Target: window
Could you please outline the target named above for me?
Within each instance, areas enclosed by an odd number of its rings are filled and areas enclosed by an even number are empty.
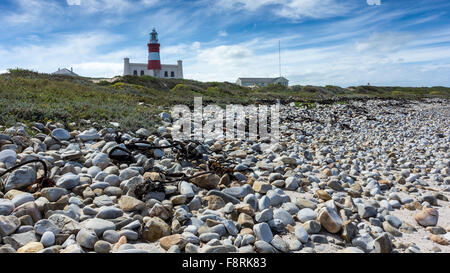
[[[133,75],[135,76],[139,75],[137,73],[137,69],[136,71],[135,69]]]
[[[144,72],[145,71],[141,70],[141,74],[139,75],[144,76]]]
[[[175,75],[174,71],[171,71],[171,77],[175,77]]]
[[[168,72],[166,70],[164,73],[164,77],[168,77]]]

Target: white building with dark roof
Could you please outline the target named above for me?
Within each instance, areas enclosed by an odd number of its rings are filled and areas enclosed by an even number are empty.
[[[55,75],[59,75],[74,76],[79,76],[79,75],[73,72],[73,68],[72,67],[69,71],[69,69],[63,68],[62,69],[58,68],[59,69],[51,74]]]
[[[241,78],[241,77],[237,79],[236,84],[245,87],[262,87],[267,86],[271,84],[279,84],[283,86],[288,86],[289,82],[286,78],[282,77],[272,78]]]

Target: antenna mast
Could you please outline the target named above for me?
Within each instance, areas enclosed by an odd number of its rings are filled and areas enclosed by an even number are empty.
[[[279,75],[281,78],[281,42],[279,39]]]

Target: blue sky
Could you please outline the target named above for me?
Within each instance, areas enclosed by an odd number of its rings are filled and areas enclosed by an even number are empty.
[[[291,84],[335,85],[346,86],[370,83],[376,85],[433,86],[439,85],[450,86],[450,2],[445,0],[210,0],[7,0],[0,2],[0,73],[9,68],[21,67],[41,72],[54,72],[60,67],[73,67],[75,72],[83,76],[108,77],[123,74],[123,57],[129,57],[132,62],[147,62],[147,43],[151,29],[155,26],[159,33],[162,63],[176,63],[177,59],[183,59],[185,78],[207,81],[234,81],[239,77],[278,77],[278,41],[281,41],[282,75],[288,78]]]

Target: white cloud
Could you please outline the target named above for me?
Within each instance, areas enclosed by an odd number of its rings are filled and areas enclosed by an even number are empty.
[[[228,35],[228,34],[225,30],[221,30],[220,32],[219,30],[218,36],[223,37],[229,36]]]
[[[201,46],[201,43],[196,41],[190,44],[180,44],[172,46],[162,46],[161,49],[161,55],[164,56],[177,56],[197,54]]]
[[[140,0],[140,2],[135,2],[128,0],[66,0],[68,5],[77,5],[83,7],[85,12],[92,13],[102,12],[115,13],[130,13],[141,10],[143,6],[144,7],[154,6],[159,4],[159,0]]]
[[[141,0],[141,4],[145,5],[146,6],[152,6],[157,4],[161,1],[157,0]]]
[[[73,63],[74,72],[80,75],[94,75],[97,77],[109,77],[118,76],[123,74],[123,63],[115,62],[84,62],[80,63]]]
[[[81,0],[66,0],[67,4],[71,6],[74,5],[79,5],[81,4]]]
[[[42,20],[45,14],[57,14],[61,12],[61,7],[56,3],[51,1],[43,0],[18,0],[14,2],[18,7],[18,11],[14,12],[5,12],[5,15],[0,17],[0,21],[3,24],[11,25],[26,24],[33,23],[31,27],[35,27],[40,25],[44,25],[51,24],[51,21],[47,22],[47,20]]]
[[[223,45],[219,46],[200,50],[197,56],[198,60],[207,64],[213,65],[222,66],[229,64],[244,64],[246,63],[241,61],[253,56],[253,52],[248,48],[241,45],[235,45],[227,46]]]
[[[370,35],[368,39],[361,41],[356,42],[355,47],[358,52],[370,51],[375,52],[381,53],[398,51],[399,50],[406,47],[408,42],[414,39],[413,35],[406,33],[398,33],[388,32],[386,33],[374,33]]]
[[[290,80],[290,84],[303,84],[324,85],[331,84],[344,86],[365,84],[369,82],[374,85],[404,85],[413,86],[450,85],[448,75],[450,71],[450,47],[428,43],[430,37],[434,37],[434,41],[450,41],[447,33],[430,33],[419,36],[406,33],[387,33],[371,34],[355,42],[350,40],[339,44],[319,47],[291,48],[292,45],[297,45],[297,40],[285,41],[286,49],[282,51],[282,74]],[[186,77],[204,81],[228,81],[233,82],[239,77],[274,77],[278,75],[278,53],[274,44],[272,51],[267,51],[268,46],[263,49],[259,48],[257,40],[250,40],[239,44],[224,46],[214,46],[200,49],[198,54],[184,55],[184,71]]]
[[[286,1],[272,0],[256,0],[258,1],[252,0],[218,0],[218,5],[225,8],[234,9],[244,9],[253,10],[251,11],[258,9],[263,6],[271,4],[277,4],[281,2],[285,2]]]
[[[108,33],[102,33],[95,32],[75,35],[62,35],[57,37],[51,42],[47,41],[48,44],[36,45],[31,44],[23,46],[7,47],[0,46],[0,54],[2,57],[0,60],[0,69],[5,69],[17,67],[34,70],[41,72],[51,73],[62,67],[73,67],[80,70],[74,72],[84,76],[92,76],[97,77],[114,76],[117,72],[117,66],[111,65],[111,63],[115,63],[120,64],[127,51],[103,53],[102,48],[107,45],[121,41],[122,37]],[[104,62],[103,66],[98,65]],[[100,69],[96,70],[95,67]]]
[[[344,1],[328,0],[261,0],[257,1],[253,0],[217,0],[218,7],[235,10],[247,10],[251,12],[266,6],[273,6],[272,12],[279,16],[294,19],[300,19],[305,17],[318,18],[324,18],[342,15],[348,11],[350,7],[348,3],[344,3]]]
[[[132,10],[137,6],[131,2],[126,0],[82,0],[80,6],[84,8],[82,9],[86,12],[90,13],[105,12],[120,13]]]
[[[375,5],[380,6],[381,4],[381,0],[366,0],[368,5]]]
[[[348,10],[348,6],[342,2],[338,2],[334,0],[292,0],[283,5],[281,9],[275,12],[280,16],[295,19],[306,17],[317,18],[325,18],[344,15]]]

